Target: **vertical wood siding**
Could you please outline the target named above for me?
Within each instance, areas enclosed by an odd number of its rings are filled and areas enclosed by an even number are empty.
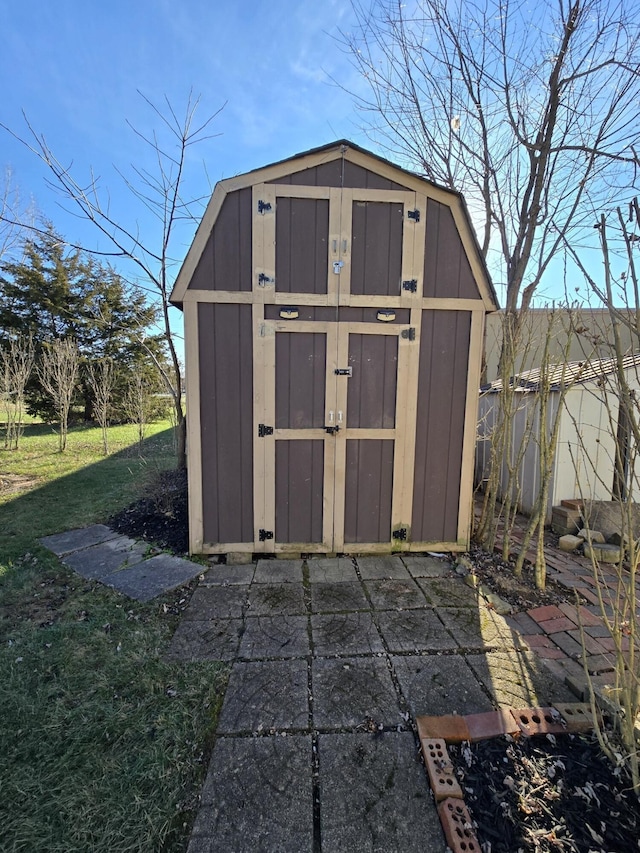
[[[307,169],[270,181],[270,183],[287,185],[341,187],[392,190],[406,190],[406,186],[395,182],[361,166],[345,160],[337,159],[321,165]]]
[[[252,310],[250,305],[214,304],[200,303],[198,307],[202,457],[204,543],[253,541],[253,445],[252,428],[253,420]]]
[[[326,333],[292,333],[278,332],[276,338],[276,429],[295,429],[324,427],[325,409],[326,361]]]
[[[403,214],[403,204],[396,203],[355,201],[352,206],[352,247],[351,270],[351,293],[355,295],[399,295],[401,290]]]
[[[393,479],[394,440],[359,440],[353,439],[346,442],[345,543],[374,543],[391,541],[391,510]]]
[[[277,542],[306,543],[322,543],[323,517],[324,440],[291,440],[280,440],[276,442],[276,508],[275,537]]]
[[[276,234],[276,290],[280,292],[321,294],[327,292],[329,209],[328,199],[286,198],[277,199]]]
[[[189,285],[189,289],[239,291],[252,291],[252,265],[251,261],[252,241],[252,192],[250,187],[227,194],[204,251]]]
[[[450,208],[429,198],[427,206],[426,237],[424,273],[424,297],[480,299],[480,295],[476,284]]]
[[[423,311],[421,332],[412,530],[412,541],[453,542],[457,541],[457,532],[466,392],[471,323],[471,312],[443,311]]]
[[[347,405],[347,427],[352,428],[394,429],[395,425],[397,380],[398,348],[398,340],[397,336],[349,334],[349,364],[353,369],[353,375],[348,380]]]

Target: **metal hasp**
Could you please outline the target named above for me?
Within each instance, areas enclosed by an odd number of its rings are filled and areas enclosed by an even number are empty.
[[[263,542],[264,541],[273,539],[274,535],[273,531],[269,531],[264,529],[259,529],[259,541]]]
[[[392,532],[393,538],[397,540],[403,540],[403,541],[407,540],[407,528],[400,528]]]
[[[261,272],[258,277],[258,282],[259,286],[263,287],[274,282],[274,279]]]
[[[325,432],[331,435],[337,433],[340,429],[340,425],[336,424],[337,425],[333,425],[325,426]]]
[[[351,366],[345,368],[337,368],[334,370],[334,374],[340,376],[344,376],[351,377],[353,374],[353,370]]]
[[[258,202],[258,214],[264,214],[272,210],[272,206],[270,202],[264,202],[261,198]]]
[[[407,212],[408,218],[416,222],[416,223],[420,221],[420,210],[418,209],[413,209],[415,210],[410,210]]]
[[[415,328],[411,326],[410,328],[402,330],[401,335],[402,339],[407,339],[411,341],[414,341],[416,337]]]
[[[417,292],[417,279],[407,280],[402,282],[402,289],[406,291],[413,292],[413,293]]]
[[[273,427],[260,423],[258,426],[258,436],[263,437],[273,435],[274,429]]]

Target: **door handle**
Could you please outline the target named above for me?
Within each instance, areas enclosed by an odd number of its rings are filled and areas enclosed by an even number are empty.
[[[325,431],[329,434],[334,434],[338,432],[340,428],[339,424],[334,424],[334,411],[330,410],[328,414],[329,425],[325,426]],[[343,413],[339,412],[339,421],[341,421]]]

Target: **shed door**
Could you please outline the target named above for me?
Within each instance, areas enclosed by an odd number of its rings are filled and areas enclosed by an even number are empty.
[[[254,305],[256,390],[262,383],[263,393],[256,393],[255,413],[267,429],[256,447],[256,519],[263,519],[256,536],[257,551],[342,551],[357,543],[359,550],[386,550],[393,544],[393,531],[410,520],[409,473],[413,456],[407,453],[409,375],[417,380],[420,292],[403,289],[404,280],[417,279],[423,256],[413,257],[415,227],[406,213],[416,205],[416,194],[351,189],[343,190],[272,185],[255,189],[262,200],[272,193],[270,218],[254,219],[254,230],[262,229],[254,241],[254,268],[263,273],[262,304]]]

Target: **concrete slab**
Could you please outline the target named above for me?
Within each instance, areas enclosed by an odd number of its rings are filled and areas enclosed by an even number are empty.
[[[465,584],[461,578],[456,577],[446,578],[418,578],[417,582],[430,602],[435,605],[449,607],[466,607],[477,608],[480,597],[477,592]]]
[[[303,560],[258,560],[254,576],[254,583],[266,583],[270,584],[277,583],[302,582],[302,574]]]
[[[570,701],[574,698],[569,689],[561,682],[552,677],[549,670],[535,653],[528,652],[505,651],[466,656],[467,662],[493,699],[496,705],[507,707],[545,706],[556,701]]]
[[[105,583],[130,597],[143,602],[151,600],[159,595],[181,586],[199,575],[202,571],[202,566],[192,562],[167,554],[162,554],[110,575],[105,579]]]
[[[370,605],[366,598],[360,582],[334,584],[320,582],[311,585],[311,604],[313,612],[340,612],[364,610],[370,609]]]
[[[218,586],[199,586],[192,595],[189,605],[184,614],[184,619],[199,621],[214,619],[233,618],[241,618],[247,607],[249,586],[234,585],[226,587]]]
[[[402,690],[414,716],[423,715],[442,715],[454,713],[463,714],[492,710],[492,704],[463,657],[458,655],[417,656],[392,657],[391,661]]]
[[[376,736],[364,734],[320,734],[318,747],[320,772],[322,853],[409,853],[442,853],[446,847],[435,807],[430,794],[426,774],[418,759],[413,734],[392,732]]]
[[[202,660],[214,660],[227,661],[234,660],[237,655],[244,624],[242,619],[214,619],[205,621],[188,621],[184,620],[179,623],[165,656],[167,660],[188,662]]]
[[[398,700],[386,662],[380,658],[344,658],[340,659],[317,659],[312,662],[312,685],[314,701],[314,725],[318,728],[352,728],[363,724],[368,720],[372,720],[377,724],[394,727],[404,722],[401,716]]]
[[[432,609],[428,608],[423,610],[409,610],[398,612],[382,612],[377,616],[378,623],[387,646],[392,653],[448,649],[454,649],[459,646],[447,631],[436,613]]]
[[[232,669],[217,729],[218,734],[255,733],[295,729],[309,729],[309,719],[307,664],[304,660],[236,662]]]
[[[336,613],[324,615],[312,615],[311,620],[314,655],[318,656],[326,656],[343,654],[380,654],[384,652],[384,647],[370,612],[358,612],[356,613]]]
[[[380,556],[378,557],[361,557],[357,558],[357,563],[361,577],[365,580],[378,580],[394,578],[397,579],[407,579],[409,574],[403,562],[399,556]]]
[[[424,608],[429,606],[427,600],[417,584],[412,578],[408,576],[406,580],[380,580],[366,581],[365,585],[375,610],[402,610],[416,608]]]
[[[452,572],[453,568],[452,564],[448,561],[433,557],[426,556],[403,556],[402,559],[410,574],[415,578],[423,577],[430,578],[447,576]]]
[[[117,533],[105,525],[97,524],[85,528],[72,530],[42,538],[38,542],[58,556],[63,556],[72,552],[90,547],[118,537]]]
[[[308,559],[307,564],[309,575],[309,580],[311,584],[318,583],[332,583],[357,582],[358,579],[353,561],[349,558],[341,557],[343,558],[328,558]]]
[[[255,565],[251,563],[249,564],[230,565],[224,564],[217,564],[212,566],[206,571],[202,585],[247,585],[252,582],[255,571]]]
[[[308,620],[306,616],[298,615],[282,615],[280,616],[261,616],[247,618],[239,652],[239,658],[259,659],[273,657],[281,658],[304,657],[310,655],[310,645],[308,633]]]
[[[313,853],[313,806],[311,765],[312,745],[310,736],[221,738],[216,741],[202,795],[202,806],[198,812],[188,853],[205,853],[271,851],[282,853]]]
[[[502,648],[506,647],[515,648],[523,645],[519,634],[511,629],[503,617],[484,605],[480,605],[478,609],[461,607],[437,607],[437,613],[454,638],[462,648],[471,649],[479,649],[495,647]]]
[[[142,542],[137,542],[124,536],[117,537],[79,551],[72,552],[64,557],[62,562],[87,579],[100,580],[120,569],[137,564],[143,560],[149,549],[148,543]]]
[[[247,612],[248,616],[304,615],[306,611],[304,600],[304,593],[302,583],[259,584],[253,583],[249,590],[249,604]]]

